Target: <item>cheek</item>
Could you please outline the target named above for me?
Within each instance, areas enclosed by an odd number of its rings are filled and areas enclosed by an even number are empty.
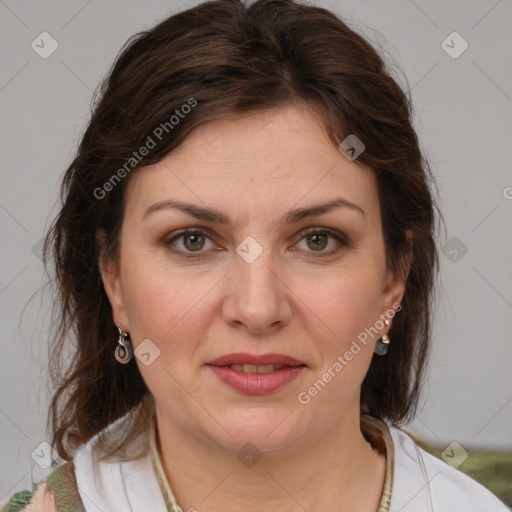
[[[315,378],[327,382],[332,382],[323,393],[323,400],[341,403],[346,402],[357,393],[370,365],[373,355],[373,345],[375,338],[368,334],[368,329],[375,325],[380,313],[380,280],[378,265],[362,265],[346,268],[337,278],[324,282],[322,293],[318,293],[313,297],[309,296],[316,304],[310,309],[318,313],[322,334],[310,332],[319,353],[320,366],[315,370]]]
[[[334,416],[342,415],[346,407],[358,402],[361,386],[372,361],[374,340],[364,330],[374,324],[379,315],[376,286],[358,286],[361,284],[357,279],[340,281],[338,287],[331,287],[320,311],[322,320],[329,328],[324,336],[312,336],[319,354],[319,366],[313,369],[312,375],[308,382],[309,388],[302,390],[314,401],[317,418],[327,424]]]
[[[327,329],[323,329],[330,334],[330,338],[335,338],[341,348],[360,332],[374,323],[378,319],[380,312],[380,299],[381,292],[380,285],[383,280],[376,265],[356,266],[347,266],[328,279],[320,281],[318,287],[314,292],[303,290],[304,302],[312,304],[311,310],[318,313],[319,318]]]
[[[140,360],[136,360],[139,370],[144,380],[159,403],[181,403],[185,411],[187,397],[179,383],[190,378],[190,374],[194,371],[194,357],[202,332],[208,323],[207,313],[208,303],[204,296],[213,283],[209,286],[204,286],[211,280],[207,278],[194,280],[183,278],[184,272],[174,271],[171,276],[168,270],[164,272],[155,265],[146,264],[134,258],[125,266],[125,287],[124,292],[127,314],[130,321],[130,332],[134,351],[143,340],[149,339],[158,349],[158,357],[147,366]],[[191,393],[198,393],[191,382],[186,386]]]
[[[169,265],[165,260],[158,258],[151,258],[143,253],[133,255],[123,268],[123,293],[127,315],[130,320],[131,335],[135,347],[142,339],[149,338],[158,346],[164,355],[170,353],[176,358],[181,354],[187,354],[193,350],[193,343],[208,321],[207,313],[209,301],[208,292],[214,287],[219,278],[209,272],[193,276],[194,270]]]

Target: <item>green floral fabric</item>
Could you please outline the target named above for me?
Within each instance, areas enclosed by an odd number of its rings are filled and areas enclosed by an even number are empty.
[[[32,490],[26,490],[15,493],[10,499],[8,503],[2,508],[0,512],[15,512],[19,511],[28,504],[31,498],[35,492],[37,488],[37,484],[33,484]]]
[[[67,462],[55,469],[46,479],[46,489],[54,494],[58,512],[86,512],[79,495],[73,468],[72,462]],[[13,512],[22,511],[24,507],[28,505],[31,499],[41,482],[32,485],[32,490],[26,490],[18,492],[12,496],[7,504],[2,508],[0,512]]]

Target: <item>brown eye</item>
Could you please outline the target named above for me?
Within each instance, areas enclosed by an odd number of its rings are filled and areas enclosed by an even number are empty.
[[[183,231],[164,243],[172,252],[185,256],[191,257],[198,256],[204,256],[207,249],[211,249],[216,245],[211,242],[210,237],[201,231]],[[207,246],[207,240],[210,244],[210,247]]]
[[[189,250],[194,251],[201,250],[204,245],[204,236],[200,234],[194,233],[192,234],[188,234],[182,235],[184,242],[184,246]]]
[[[328,240],[328,234],[318,232],[305,236],[308,241],[308,246],[314,250],[323,250],[327,246]]]
[[[306,249],[299,248],[301,250],[318,257],[327,256],[331,256],[335,254],[345,247],[350,247],[344,235],[327,229],[322,229],[314,228],[307,231],[299,243],[305,240]],[[334,241],[334,247],[329,250],[325,250],[331,243],[331,241]]]

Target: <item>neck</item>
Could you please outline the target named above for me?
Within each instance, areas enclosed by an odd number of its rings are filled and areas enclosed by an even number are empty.
[[[359,413],[344,417],[328,431],[315,438],[304,438],[280,450],[264,453],[259,460],[247,458],[242,462],[237,454],[224,449],[210,439],[181,428],[157,411],[158,446],[166,475],[177,501],[183,510],[195,509],[212,512],[230,510],[237,508],[251,512],[269,507],[276,511],[334,509],[341,512],[352,510],[375,512],[379,503],[385,475],[385,456],[378,453],[361,434]]]

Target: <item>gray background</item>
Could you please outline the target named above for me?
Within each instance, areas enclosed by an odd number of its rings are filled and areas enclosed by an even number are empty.
[[[511,333],[512,297],[512,174],[510,169],[512,138],[512,50],[510,25],[512,5],[510,0],[449,1],[401,0],[396,2],[319,0],[315,4],[334,10],[387,51],[390,62],[402,69],[410,85],[416,113],[416,125],[437,179],[447,226],[447,246],[441,256],[443,291],[436,316],[433,355],[419,417],[408,427],[431,440],[447,444],[456,441],[470,453],[474,446],[512,447],[512,352]],[[60,176],[68,165],[88,119],[92,92],[127,38],[172,13],[200,2],[192,1],[31,1],[0,0],[1,66],[0,76],[1,148],[0,230],[2,235],[0,289],[1,332],[0,411],[0,504],[15,491],[31,488],[31,477],[42,471],[30,456],[46,440],[45,425],[48,400],[46,389],[46,338],[51,299],[48,293],[38,293],[29,304],[28,300],[45,281],[37,245],[54,214]],[[60,46],[48,59],[42,59],[30,45],[44,30],[50,33]],[[470,46],[457,58],[452,58],[440,44],[456,30]],[[462,39],[447,40],[452,53],[461,49]]]

